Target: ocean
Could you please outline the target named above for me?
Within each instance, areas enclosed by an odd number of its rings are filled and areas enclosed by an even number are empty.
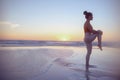
[[[86,44],[82,41],[47,41],[33,40],[0,40],[0,47],[19,47],[30,46],[28,47],[33,46],[31,47],[36,46],[69,46],[80,47],[84,47],[85,45]],[[120,48],[120,42],[103,42],[102,45],[104,47],[109,47]],[[93,46],[96,46],[97,44],[97,42],[93,42]]]
[[[94,66],[92,67],[90,67],[90,73],[86,73],[85,70],[85,66],[86,48],[84,42],[76,41],[78,42],[72,41],[47,41],[43,41],[25,40],[0,40],[0,80],[120,80],[120,55],[119,45],[117,43],[105,42],[103,44],[103,51],[101,51],[98,49],[94,47],[93,48],[91,57],[90,61],[90,65]],[[97,43],[93,43],[93,46],[96,46]]]

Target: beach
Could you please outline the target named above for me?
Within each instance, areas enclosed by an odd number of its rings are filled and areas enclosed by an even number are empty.
[[[120,67],[120,53],[119,48],[113,48],[103,47],[103,51],[101,51],[95,47],[93,48],[91,57],[90,62],[91,67],[90,68],[90,72],[88,73],[85,72],[85,64],[86,48],[84,47],[79,47],[61,46],[38,46],[36,47],[0,47],[0,80],[120,80],[120,73],[119,75]]]

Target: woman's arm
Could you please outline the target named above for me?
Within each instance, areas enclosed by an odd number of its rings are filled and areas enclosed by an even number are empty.
[[[90,32],[94,34],[97,34],[99,32],[95,30],[94,30],[90,24],[89,28]]]
[[[95,30],[92,30],[93,35],[94,34],[97,34],[99,32]]]
[[[90,23],[88,22],[87,21],[84,25],[84,28],[90,32],[90,33],[97,34],[99,32],[95,30],[94,30]]]

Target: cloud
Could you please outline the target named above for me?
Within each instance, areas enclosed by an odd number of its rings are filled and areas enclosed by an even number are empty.
[[[7,28],[16,28],[21,26],[18,24],[13,23],[5,21],[0,21],[0,28],[4,28],[2,29]]]

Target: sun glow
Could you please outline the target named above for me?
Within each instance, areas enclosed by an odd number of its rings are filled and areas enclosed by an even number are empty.
[[[66,35],[61,35],[60,37],[59,35],[59,40],[62,41],[70,41],[70,36]]]

